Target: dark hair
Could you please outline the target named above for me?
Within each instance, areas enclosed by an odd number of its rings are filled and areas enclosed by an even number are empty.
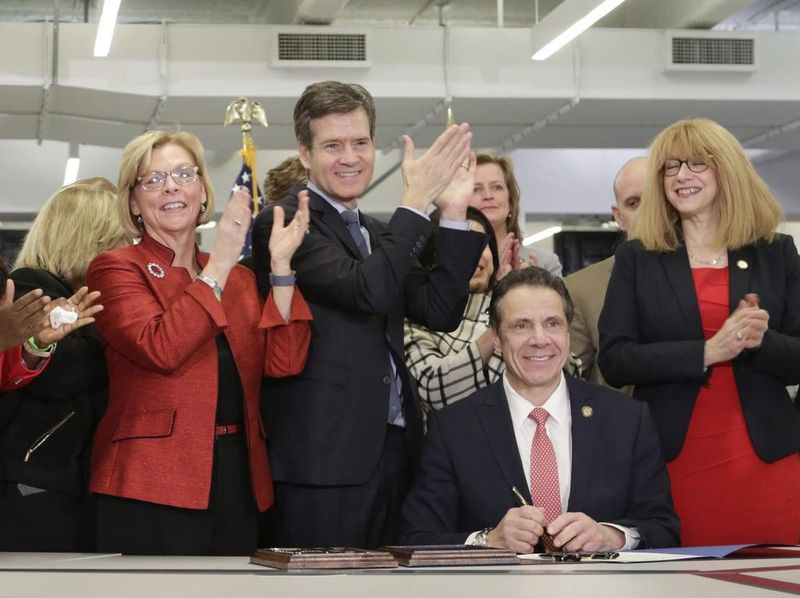
[[[500,322],[500,303],[503,297],[512,289],[522,285],[547,288],[555,291],[562,299],[567,323],[571,325],[574,315],[574,305],[562,278],[554,275],[540,267],[533,266],[513,271],[506,275],[494,288],[489,308],[489,324],[495,331],[499,330]]]
[[[374,100],[370,93],[362,85],[345,83],[334,81],[324,81],[311,84],[304,91],[295,106],[294,113],[294,126],[296,139],[307,148],[311,148],[313,141],[313,133],[311,129],[311,121],[333,113],[349,113],[360,108],[364,109],[368,118],[371,138],[374,139],[376,114]]]
[[[488,243],[492,257],[493,271],[489,280],[489,291],[495,287],[497,271],[499,270],[499,251],[492,225],[488,219],[481,211],[476,208],[470,206],[467,208],[466,221],[476,221],[483,227],[488,237]],[[438,241],[435,231],[420,254],[419,260],[422,266],[431,271],[437,265]],[[437,210],[430,214],[431,221],[434,225],[438,225],[440,218],[440,212]]]

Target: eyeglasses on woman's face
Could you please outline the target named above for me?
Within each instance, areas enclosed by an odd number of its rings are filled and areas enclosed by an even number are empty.
[[[160,171],[153,171],[144,175],[137,177],[136,181],[146,191],[156,191],[161,190],[166,182],[168,175],[179,185],[187,185],[195,182],[198,178],[198,166],[194,165],[182,165],[168,172]]]
[[[684,163],[690,171],[694,173],[701,173],[708,169],[708,165],[705,161],[692,159],[686,160],[670,159],[665,161],[662,169],[664,175],[669,177],[676,176]]]

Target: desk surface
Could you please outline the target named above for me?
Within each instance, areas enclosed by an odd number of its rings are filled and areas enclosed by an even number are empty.
[[[760,559],[692,560],[640,564],[590,563],[560,564],[543,563],[497,567],[478,567],[302,572],[285,572],[249,564],[243,557],[160,557],[39,553],[0,553],[0,597],[27,598],[41,597],[78,598],[101,596],[105,598],[216,597],[234,598],[290,596],[294,598],[349,598],[360,596],[419,598],[433,597],[486,598],[542,595],[623,598],[629,596],[652,598],[699,596],[703,598],[748,598],[760,596],[800,595],[800,558]]]

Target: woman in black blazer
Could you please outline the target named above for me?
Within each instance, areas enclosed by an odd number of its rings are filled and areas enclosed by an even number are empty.
[[[93,325],[88,325],[60,340],[45,370],[27,386],[5,394],[0,405],[0,530],[0,551],[94,551],[94,513],[92,500],[88,493],[89,457],[93,432],[106,404],[108,384],[104,354],[105,344]],[[117,216],[115,185],[102,178],[80,180],[61,188],[46,202],[33,223],[10,275],[18,296],[39,288],[54,300],[71,297],[84,283],[89,262],[100,252],[129,243]]]
[[[779,205],[754,169],[737,140],[724,127],[705,119],[678,121],[660,133],[650,147],[646,190],[628,242],[620,246],[599,323],[600,339],[599,365],[604,376],[613,385],[635,384],[634,396],[648,402],[656,422],[669,472],[684,545],[726,544],[760,542],[800,542],[800,415],[784,387],[800,382],[800,260],[792,238],[774,232],[783,215]]]

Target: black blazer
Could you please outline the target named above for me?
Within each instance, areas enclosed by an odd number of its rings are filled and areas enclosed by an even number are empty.
[[[530,504],[530,496],[517,446],[502,379],[431,416],[428,420],[429,429],[424,443],[420,471],[404,504],[401,542],[409,544],[462,544],[471,532],[497,525],[508,510],[520,504],[510,488],[516,486]],[[679,522],[672,505],[668,478],[648,408],[642,403],[609,389],[567,375],[572,421],[572,472],[568,511],[585,513],[597,521],[637,528],[641,536],[639,548],[679,546]],[[581,411],[584,406],[592,407],[592,415],[586,418]]]
[[[613,385],[635,384],[634,396],[649,404],[660,435],[665,459],[669,461],[675,458],[682,448],[697,395],[710,372],[703,369],[704,341],[697,299],[685,246],[669,253],[646,251],[638,241],[623,243],[617,250],[615,264],[599,322],[600,340],[599,365],[604,376]],[[772,243],[761,243],[728,252],[730,280],[729,302],[732,312],[748,292],[758,293],[760,306],[769,312],[769,328],[759,349],[741,353],[733,362],[734,375],[749,433],[757,453],[765,462],[773,462],[800,449],[800,413],[794,407],[785,387],[800,383],[800,259],[791,237],[778,234]]]
[[[389,384],[392,379],[388,355],[391,350],[403,384],[407,437],[413,451],[421,439],[421,417],[414,384],[408,374],[403,357],[403,320],[406,315],[435,330],[452,330],[459,326],[469,293],[468,283],[485,243],[485,236],[474,232],[438,229],[440,253],[439,266],[430,273],[419,265],[417,258],[434,228],[428,220],[407,209],[398,208],[387,225],[361,212],[361,223],[369,231],[372,254],[363,260],[339,213],[321,197],[310,191],[311,230],[295,254],[291,265],[296,272],[298,284],[313,313],[311,345],[305,370],[298,376],[265,382],[268,386],[263,410],[274,479],[299,484],[336,485],[365,483],[378,462],[387,428]],[[268,243],[273,213],[272,205],[257,215],[253,232],[254,264],[262,294],[268,290],[269,255]],[[297,207],[296,189],[280,203],[290,220]]]
[[[107,377],[103,341],[92,324],[74,332],[60,342],[44,371],[25,387],[5,393],[0,404],[0,444],[2,448],[4,481],[26,484],[79,498],[84,495],[88,486],[88,464],[94,430],[107,402]],[[9,277],[15,281],[16,297],[38,288],[53,298],[70,297],[74,292],[67,282],[44,270],[21,268],[12,272]],[[25,460],[26,453],[42,435],[56,426],[51,435]]]

